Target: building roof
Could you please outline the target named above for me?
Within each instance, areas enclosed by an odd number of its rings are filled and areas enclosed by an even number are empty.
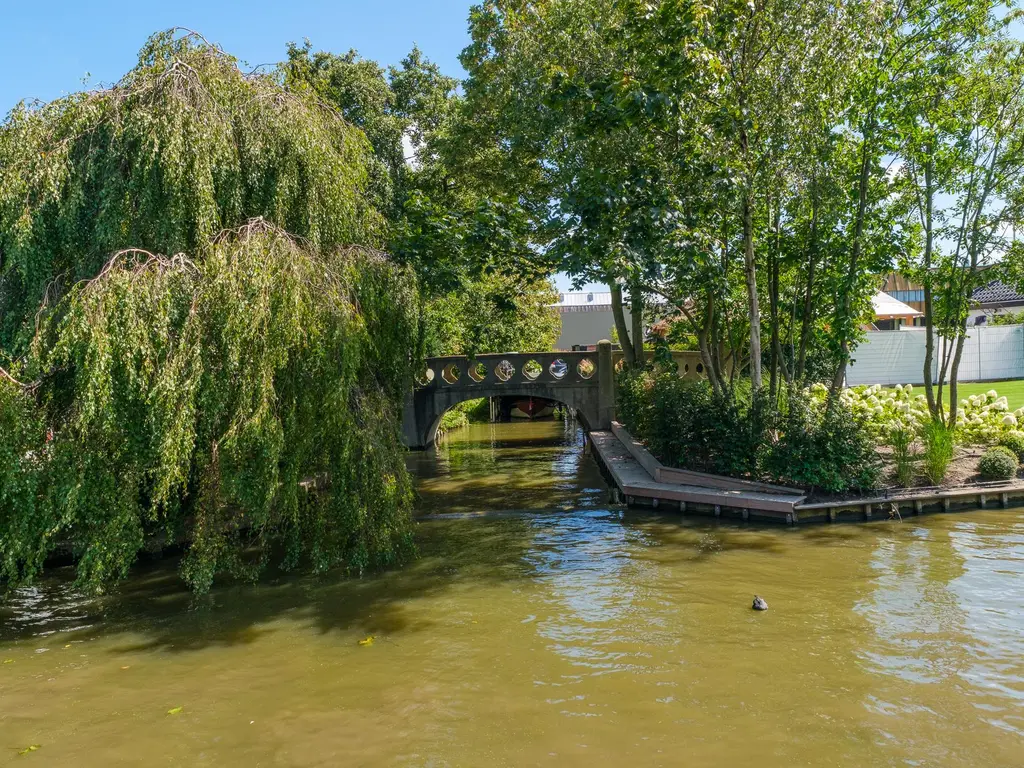
[[[879,291],[871,298],[876,319],[887,319],[913,317],[917,317],[923,315],[919,311],[883,292]]]
[[[583,291],[579,292],[560,292],[559,301],[551,305],[564,312],[569,311],[578,311],[590,309],[611,311],[611,293],[598,291],[592,292]],[[647,303],[662,305],[666,303],[664,298],[657,296],[647,296]],[[628,311],[629,307],[629,292],[623,291],[624,308]]]
[[[1024,294],[998,280],[994,280],[977,289],[972,296],[973,301],[982,306],[991,305],[1024,304]]]

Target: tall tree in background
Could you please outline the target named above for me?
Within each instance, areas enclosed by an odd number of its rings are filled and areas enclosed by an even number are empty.
[[[996,16],[997,4],[955,1],[913,5],[902,32],[906,54],[901,63],[903,97],[894,109],[902,192],[920,237],[909,267],[924,288],[926,348],[923,375],[930,412],[936,421],[946,421],[944,386],[949,383],[948,425],[955,425],[958,411],[957,380],[973,293],[986,279],[980,271],[1009,253],[1008,231],[1020,218],[1018,197],[1021,184],[1021,44],[1006,37],[1006,27],[1016,16]],[[936,359],[937,340],[945,340]]]
[[[557,315],[550,305],[558,299],[546,277],[550,272],[532,248],[532,227],[519,202],[518,185],[508,174],[509,164],[493,152],[493,139],[471,125],[472,120],[456,90],[457,80],[446,76],[416,48],[397,66],[385,69],[351,51],[344,55],[313,51],[308,42],[302,47],[290,45],[283,71],[285,84],[294,91],[312,91],[365,131],[373,146],[374,188],[380,210],[385,214],[387,250],[399,261],[413,266],[419,279],[423,301],[423,349],[428,355],[550,349],[558,336]],[[496,336],[482,331],[483,317],[504,330]]]

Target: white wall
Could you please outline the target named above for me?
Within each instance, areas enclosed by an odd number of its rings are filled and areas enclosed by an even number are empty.
[[[848,370],[847,383],[850,387],[861,384],[919,384],[923,382],[925,335],[923,327],[894,331],[875,331],[867,333],[865,339],[853,352],[853,362]],[[980,326],[970,328],[964,346],[959,372],[959,381],[970,381],[1024,378],[1024,326]],[[933,376],[937,376],[938,366],[944,352],[944,340],[939,340],[936,346]]]
[[[575,311],[559,312],[562,324],[561,334],[554,348],[561,350],[569,350],[575,345],[595,345],[603,339],[611,339],[614,326],[613,314],[609,305],[607,309],[588,308],[584,311]],[[624,312],[627,328],[630,328],[631,316],[628,309],[624,308]]]
[[[852,353],[853,360],[847,371],[847,385],[872,384],[890,385],[922,382],[925,345],[925,334],[919,330],[902,329],[893,331],[870,331]]]

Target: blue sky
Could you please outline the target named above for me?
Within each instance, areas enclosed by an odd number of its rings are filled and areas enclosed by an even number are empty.
[[[0,113],[4,114],[22,98],[48,101],[87,86],[113,83],[136,64],[138,51],[151,33],[174,26],[192,28],[252,66],[276,63],[284,58],[286,43],[309,38],[314,48],[343,53],[352,48],[383,64],[397,63],[416,44],[449,75],[463,76],[457,56],[469,41],[466,24],[472,0],[303,0],[234,2],[185,0],[169,4],[119,0],[98,2],[23,0],[6,4],[0,15]],[[561,290],[569,290],[569,278],[560,274],[555,280]]]

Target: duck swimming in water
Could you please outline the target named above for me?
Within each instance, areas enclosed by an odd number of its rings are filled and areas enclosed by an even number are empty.
[[[755,595],[753,601],[752,609],[760,611],[764,611],[768,610],[768,604],[764,599],[759,596]]]

